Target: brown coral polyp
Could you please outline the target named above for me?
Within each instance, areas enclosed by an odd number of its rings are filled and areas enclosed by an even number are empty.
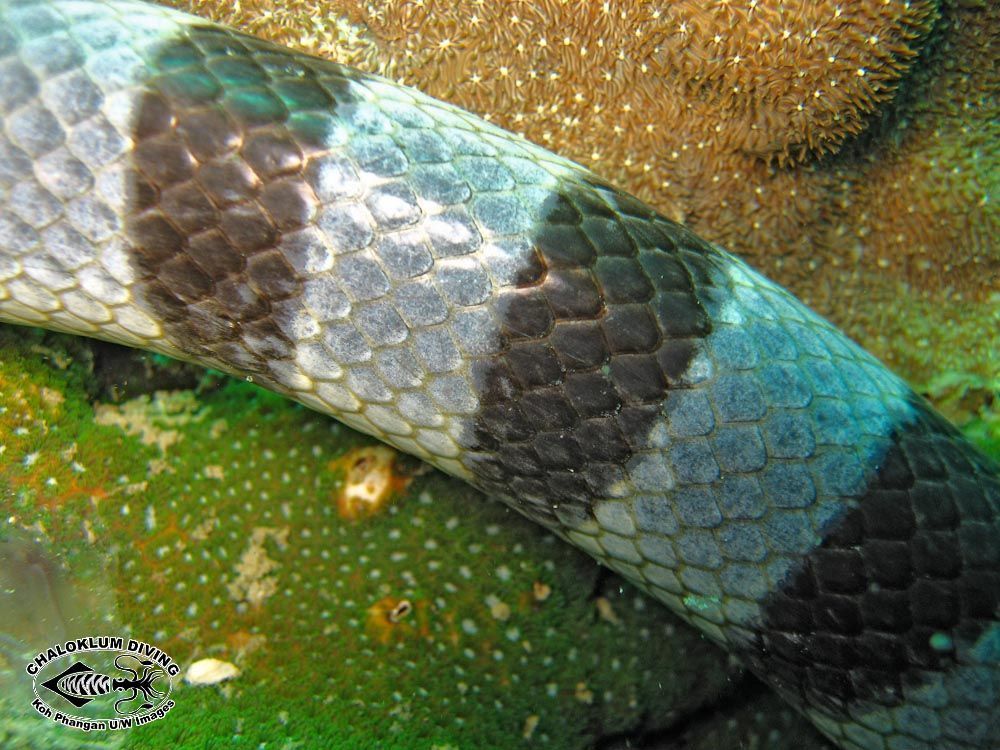
[[[868,115],[892,97],[937,16],[937,3],[895,1],[766,3],[750,0],[707,3],[685,0],[664,5],[663,23],[676,31],[662,51],[665,67],[675,70],[674,82],[702,101],[725,112],[731,146],[765,158],[803,160],[807,155],[835,150],[848,136],[862,130]]]

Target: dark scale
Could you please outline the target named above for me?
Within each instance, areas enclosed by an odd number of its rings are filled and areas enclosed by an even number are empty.
[[[167,334],[190,352],[232,364],[264,381],[271,380],[268,363],[294,357],[294,348],[273,317],[275,306],[302,295],[302,280],[277,248],[283,238],[314,223],[318,201],[308,175],[309,156],[326,150],[337,106],[349,98],[341,69],[317,60],[300,63],[268,44],[210,27],[194,26],[185,37],[165,44],[149,65],[153,72],[139,105],[134,136],[136,144],[130,188],[131,212],[126,222],[139,273],[137,291],[165,322]]]
[[[626,476],[625,469],[660,414],[669,387],[677,385],[712,325],[702,303],[711,292],[712,248],[677,225],[662,218],[640,203],[600,183],[567,184],[547,201],[533,239],[539,269],[525,276],[517,288],[501,292],[495,306],[501,317],[502,357],[477,372],[482,408],[475,421],[478,449],[469,464],[486,490],[514,497],[530,516],[554,526],[558,517],[586,518],[591,511],[589,498],[604,497]]]
[[[912,424],[898,428],[868,490],[827,535],[822,544],[806,556],[800,569],[763,602],[764,620],[757,642],[745,655],[761,672],[779,675],[779,685],[816,706],[844,714],[848,705],[863,700],[890,705],[901,699],[904,686],[920,686],[923,671],[944,672],[956,665],[956,648],[970,648],[994,621],[1000,601],[1000,530],[997,526],[1000,487],[986,466],[968,466],[969,456],[955,456],[950,447],[954,429],[915,396],[910,403],[918,417]],[[969,471],[981,481],[963,482],[954,478]]]

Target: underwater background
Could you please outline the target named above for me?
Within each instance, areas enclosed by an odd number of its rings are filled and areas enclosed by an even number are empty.
[[[324,417],[242,382],[142,353],[49,333],[1,327],[0,352],[0,748],[118,747],[419,748],[829,747],[812,728],[693,630],[616,576],[506,509]],[[907,379],[994,456],[1000,456],[1000,254],[996,197],[1000,171],[1000,8],[992,2],[788,3],[768,2],[350,2],[346,0],[207,2],[171,3],[255,34],[389,75],[483,115],[586,165],[745,258],[830,318]],[[66,638],[106,633],[138,637],[154,643],[187,667],[206,658],[230,665],[227,679],[207,685],[174,679],[175,708],[163,719],[125,733],[86,734],[38,718],[24,666],[34,652]]]

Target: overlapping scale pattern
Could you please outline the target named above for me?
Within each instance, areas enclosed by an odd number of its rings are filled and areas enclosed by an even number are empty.
[[[0,0],[0,318],[86,333],[183,356],[256,380],[409,451],[499,497],[631,579],[748,662],[846,749],[983,748],[1000,742],[1000,624],[1000,482],[997,469],[882,366],[785,292],[735,259],[578,167],[438,101],[338,65],[295,54],[172,11],[139,2]]]

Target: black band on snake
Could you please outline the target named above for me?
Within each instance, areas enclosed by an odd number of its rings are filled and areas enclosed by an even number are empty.
[[[901,750],[1000,747],[1000,471],[907,386],[823,319],[734,257],[577,166],[473,116],[408,88],[334,63],[294,53],[174,11],[140,2],[0,0],[0,319],[94,336],[203,363],[252,380],[335,417],[496,496],[631,580],[743,660],[843,748]]]

